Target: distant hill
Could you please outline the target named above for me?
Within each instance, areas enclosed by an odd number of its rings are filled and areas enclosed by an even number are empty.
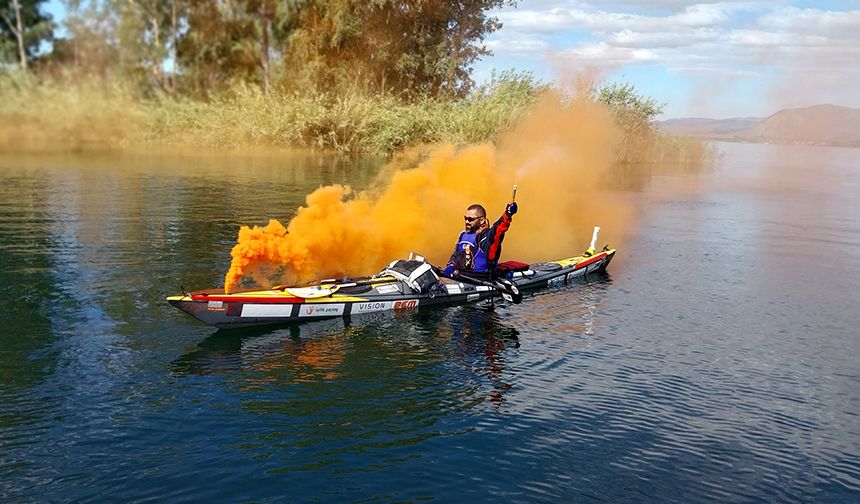
[[[860,109],[851,108],[832,105],[817,105],[805,108],[781,110],[749,129],[744,136],[753,141],[798,142],[806,142],[842,145],[860,145]]]
[[[695,136],[713,138],[727,138],[734,137],[749,129],[762,121],[764,118],[756,117],[741,117],[725,119],[693,118],[671,119],[659,123],[662,130],[669,134]]]
[[[795,143],[808,143],[851,146],[860,146],[860,109],[831,105],[815,105],[810,107],[782,110],[766,118],[747,117],[723,119],[689,118],[663,121],[656,123],[666,133],[716,139],[756,142]]]

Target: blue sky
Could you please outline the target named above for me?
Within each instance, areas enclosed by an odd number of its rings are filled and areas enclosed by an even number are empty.
[[[529,70],[542,80],[562,83],[582,74],[599,82],[616,81],[632,83],[641,93],[667,104],[662,118],[766,116],[780,109],[826,103],[860,108],[860,1],[754,1],[690,2],[675,0],[629,1],[523,0],[515,7],[507,7],[493,12],[505,25],[485,41],[495,54],[474,65],[474,76],[479,82],[488,79],[493,70]]]
[[[505,25],[485,41],[495,53],[474,65],[474,77],[479,83],[488,80],[493,71],[512,69],[533,72],[540,80],[563,83],[583,75],[600,82],[611,81],[632,83],[640,92],[665,104],[663,118],[767,116],[781,109],[828,103],[860,108],[860,0],[794,1],[706,1],[658,0],[644,1],[622,0],[585,1],[573,0],[519,0],[517,7],[507,7],[493,12]],[[45,7],[60,22],[64,13],[59,0],[51,0]]]

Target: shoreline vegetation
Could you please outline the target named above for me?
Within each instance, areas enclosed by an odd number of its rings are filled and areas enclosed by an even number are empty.
[[[491,53],[484,40],[503,26],[491,13],[502,5],[515,5],[517,0],[468,0],[461,2],[428,2],[424,0],[343,0],[339,2],[243,0],[221,3],[205,0],[63,1],[66,8],[61,30],[43,6],[48,0],[20,0],[0,9],[4,22],[0,24],[0,148],[7,150],[175,149],[208,147],[214,150],[260,148],[296,149],[390,156],[408,149],[443,143],[465,145],[494,142],[534,113],[535,105],[551,94],[558,107],[574,109],[583,100],[604,104],[613,113],[621,133],[616,155],[619,162],[704,163],[713,155],[701,141],[662,134],[653,122],[663,107],[628,84],[593,84],[577,79],[571,90],[540,82],[531,74],[505,70],[478,86],[471,75],[474,63]]]
[[[652,99],[639,95],[632,85],[611,83],[596,87],[588,85],[574,94],[535,80],[531,74],[509,71],[494,76],[490,82],[474,88],[463,98],[424,97],[407,99],[389,93],[371,92],[354,87],[331,92],[308,90],[265,94],[258,86],[242,83],[202,99],[155,92],[148,97],[121,82],[106,82],[98,79],[44,76],[26,70],[0,71],[0,148],[7,151],[62,151],[163,149],[168,151],[204,147],[216,150],[265,149],[305,149],[335,153],[391,156],[407,148],[444,142],[463,145],[496,141],[502,133],[527,116],[542,94],[562,94],[561,103],[589,100],[603,104],[612,111],[623,134],[617,154],[618,162],[705,165],[716,157],[714,149],[700,139],[662,133],[652,122],[662,107]]]

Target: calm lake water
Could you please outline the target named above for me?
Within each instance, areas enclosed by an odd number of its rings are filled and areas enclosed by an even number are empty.
[[[345,324],[340,320],[245,332],[216,332],[169,306],[163,299],[183,285],[193,288],[222,285],[238,226],[288,218],[310,190],[327,183],[368,184],[378,168],[378,161],[303,157],[154,157],[110,155],[0,155],[0,301],[4,318],[0,331],[0,502],[368,501],[513,502],[859,502],[860,490],[860,150],[819,147],[719,144],[725,155],[720,168],[706,175],[658,176],[628,197],[649,209],[635,237],[619,251],[606,276],[528,295],[520,306],[442,308]]]

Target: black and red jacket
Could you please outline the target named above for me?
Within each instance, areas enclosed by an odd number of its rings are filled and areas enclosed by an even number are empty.
[[[493,225],[474,234],[463,231],[460,235],[448,263],[450,265],[454,265],[457,270],[465,273],[469,272],[493,274],[500,256],[503,239],[513,219],[505,212]]]

